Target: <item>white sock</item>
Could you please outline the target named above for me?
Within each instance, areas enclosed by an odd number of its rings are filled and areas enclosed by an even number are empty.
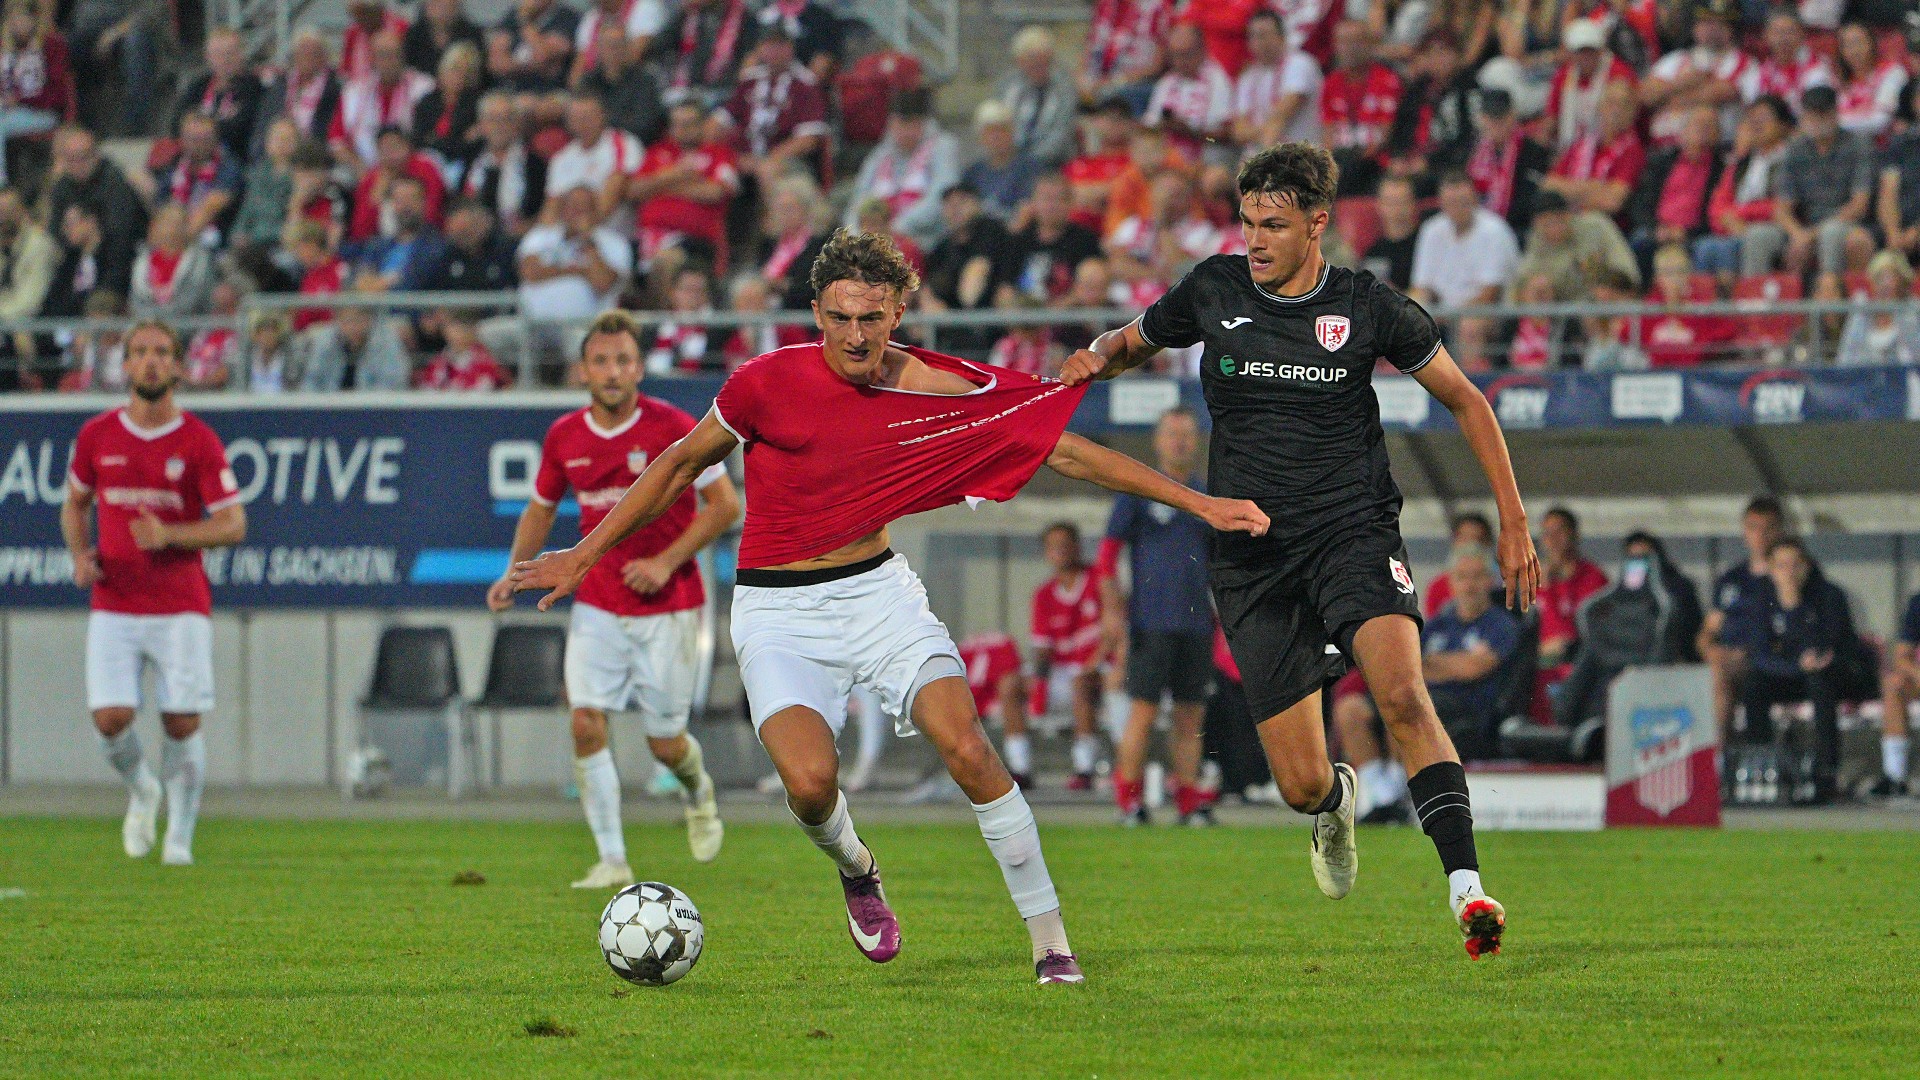
[[[1022,734],[1009,734],[1003,738],[1003,753],[1006,766],[1010,773],[1025,774],[1030,773],[1031,763],[1031,745],[1029,736]]]
[[[712,784],[704,769],[704,758],[702,746],[692,734],[684,734],[684,738],[689,747],[686,754],[679,762],[666,766],[680,782],[689,801],[698,803],[712,797]]]
[[[1077,774],[1085,775],[1094,773],[1098,757],[1099,745],[1097,738],[1091,734],[1075,735],[1071,748],[1072,771]]]
[[[1883,772],[1890,779],[1903,782],[1907,776],[1909,739],[1905,735],[1883,735],[1882,742]]]
[[[151,789],[153,776],[143,757],[142,749],[133,728],[130,724],[117,735],[111,737],[101,736],[103,751],[109,763],[130,786]]]
[[[1404,766],[1395,759],[1383,759],[1380,763],[1379,777],[1380,791],[1375,799],[1376,805],[1397,802],[1407,794],[1407,776]]]
[[[794,817],[808,837],[835,862],[844,877],[858,877],[872,872],[875,865],[872,855],[858,836],[852,823],[844,793],[838,793],[835,807],[824,823],[813,825]]]
[[[1122,741],[1131,711],[1131,700],[1124,690],[1111,690],[1104,693],[1101,712],[1104,723],[1111,739],[1116,746]]]
[[[1058,909],[1060,904],[1044,860],[1036,822],[1018,786],[989,804],[974,804],[983,837],[1002,870],[1010,894],[1021,917],[1026,920]]]
[[[1464,898],[1473,895],[1484,895],[1478,871],[1463,869],[1454,871],[1448,876],[1450,906],[1457,911]]]
[[[576,780],[585,817],[595,840],[601,862],[624,865],[627,860],[621,821],[621,793],[620,782],[610,748],[603,747],[599,752],[575,759]]]
[[[197,731],[183,739],[164,738],[162,748],[162,778],[166,789],[168,818],[166,841],[168,846],[191,847],[193,836],[205,783],[206,753],[204,736]]]
[[[1072,955],[1060,910],[1056,908],[1025,920],[1030,933],[1033,958],[1036,964],[1048,951]]]

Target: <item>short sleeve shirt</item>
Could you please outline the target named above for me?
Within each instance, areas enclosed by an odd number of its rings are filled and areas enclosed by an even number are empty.
[[[1209,598],[1207,570],[1212,529],[1195,517],[1132,494],[1120,494],[1114,501],[1106,532],[1107,539],[1128,544],[1131,581],[1129,624],[1137,630],[1210,635],[1214,619]],[[1187,479],[1187,487],[1205,490],[1196,479]]]
[[[1450,604],[1427,622],[1422,632],[1422,648],[1425,655],[1486,649],[1503,661],[1511,654],[1518,641],[1519,627],[1512,615],[1499,606],[1492,606],[1471,622],[1461,619],[1456,605]],[[1498,667],[1494,671],[1476,680],[1434,685],[1431,689],[1437,694],[1443,693],[1455,702],[1476,713],[1489,713],[1496,705]]]

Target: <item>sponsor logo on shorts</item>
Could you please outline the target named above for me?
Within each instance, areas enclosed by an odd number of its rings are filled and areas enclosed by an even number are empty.
[[[1399,591],[1406,595],[1413,595],[1416,590],[1409,572],[1404,564],[1396,558],[1389,556],[1388,561],[1391,576]]]

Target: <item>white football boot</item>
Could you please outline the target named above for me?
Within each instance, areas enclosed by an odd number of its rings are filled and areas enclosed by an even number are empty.
[[[1358,857],[1355,836],[1355,808],[1358,790],[1358,780],[1352,768],[1343,762],[1334,766],[1336,783],[1344,783],[1342,800],[1334,810],[1316,815],[1311,834],[1310,859],[1314,877],[1322,892],[1331,899],[1341,899],[1351,891],[1357,874]]]
[[[635,877],[629,865],[625,863],[613,863],[601,861],[593,865],[583,879],[572,882],[571,887],[577,889],[622,889],[635,883]]]
[[[190,846],[169,838],[163,846],[162,853],[162,865],[177,866],[188,866],[193,865],[194,859]]]
[[[1464,946],[1471,960],[1498,953],[1505,924],[1504,909],[1497,901],[1476,890],[1453,897],[1451,905],[1464,939]]]
[[[126,854],[132,858],[144,858],[150,853],[157,839],[157,818],[164,788],[143,765],[136,780],[130,787],[129,803],[123,823],[123,844]]]
[[[696,789],[692,794],[685,813],[690,851],[696,861],[706,863],[714,861],[720,852],[724,835],[724,826],[719,815],[714,785],[710,776],[703,771]]]

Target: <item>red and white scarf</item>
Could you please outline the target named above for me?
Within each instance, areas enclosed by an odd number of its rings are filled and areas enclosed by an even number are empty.
[[[1519,150],[1524,136],[1517,130],[1498,142],[1483,137],[1477,144],[1467,166],[1468,173],[1483,197],[1483,205],[1494,214],[1504,217],[1510,209]]]
[[[794,261],[813,239],[813,233],[810,228],[793,232],[781,238],[763,268],[762,276],[770,281],[783,278]]]
[[[324,70],[302,83],[294,72],[289,71],[287,76],[286,109],[303,136],[314,136],[313,125],[318,106],[326,88],[328,73]]]
[[[731,0],[722,24],[715,38],[700,81],[704,84],[717,84],[723,80],[737,44],[745,14],[745,0]],[[698,49],[700,20],[698,11],[689,11],[683,16],[679,49],[681,59],[672,81],[673,88],[684,88],[693,82],[692,71],[693,55]]]

